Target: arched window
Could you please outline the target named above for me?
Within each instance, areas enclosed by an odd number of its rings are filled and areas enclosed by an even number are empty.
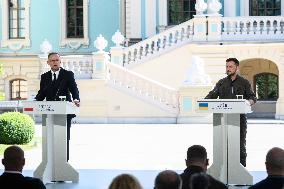
[[[192,18],[196,13],[195,8],[196,0],[168,0],[168,19],[169,25],[176,25],[186,21]]]
[[[281,0],[250,0],[250,16],[277,16],[281,15]]]
[[[28,96],[27,91],[27,81],[23,79],[15,79],[10,81],[10,87],[11,91],[10,89],[11,94],[10,99],[13,100],[21,100],[19,99],[23,100],[27,99]]]
[[[278,98],[278,76],[274,74],[270,73],[261,73],[254,76],[255,89],[257,97],[260,100],[277,100]]]

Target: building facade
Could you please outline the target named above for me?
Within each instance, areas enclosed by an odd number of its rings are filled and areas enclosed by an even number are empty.
[[[257,116],[266,116],[284,119],[284,89],[282,84],[284,73],[284,0],[225,0],[221,1],[209,0],[97,0],[1,0],[0,12],[1,16],[0,25],[1,29],[0,54],[0,62],[4,69],[0,83],[0,89],[5,95],[5,101],[31,99],[36,93],[39,87],[40,74],[47,70],[46,59],[46,53],[50,51],[58,51],[62,56],[62,66],[74,72],[79,86],[82,102],[81,113],[77,120],[89,122],[187,122],[188,118],[204,116],[195,114],[195,101],[205,95],[220,78],[225,76],[225,60],[230,57],[237,57],[240,61],[240,73],[250,81],[259,100],[254,109]],[[196,56],[200,57],[204,63],[204,72],[210,76],[212,83],[205,84],[198,80],[193,86],[184,84]],[[118,29],[125,37],[127,42],[121,42],[119,34],[112,36]],[[127,47],[121,47],[119,43],[124,43]]]

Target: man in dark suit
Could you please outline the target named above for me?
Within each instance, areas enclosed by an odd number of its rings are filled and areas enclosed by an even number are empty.
[[[190,186],[190,182],[192,175],[193,175],[197,173],[204,173],[206,174],[208,163],[207,154],[206,150],[203,146],[199,145],[194,145],[190,147],[189,146],[187,153],[186,165],[187,167],[181,175],[180,175],[182,179],[182,189],[191,189]],[[226,185],[219,181],[215,179],[212,176],[208,175],[209,185],[208,189],[227,189]]]
[[[284,189],[284,150],[280,148],[276,147],[270,149],[267,154],[266,157],[266,162],[265,162],[267,173],[268,174],[267,178],[257,183],[249,188],[250,189]]]
[[[72,71],[68,71],[60,67],[61,63],[60,57],[58,53],[53,52],[48,54],[48,59],[47,64],[50,66],[51,70],[41,75],[40,88],[35,98],[38,101],[42,101],[45,99],[48,101],[60,101],[60,96],[65,96],[67,101],[74,102],[76,106],[80,107],[79,89],[78,91],[77,85],[75,81],[74,74]],[[67,162],[69,159],[69,145],[70,135],[71,119],[77,115],[72,114],[68,114],[67,117]]]
[[[4,165],[5,169],[4,173],[0,176],[0,188],[3,189],[46,189],[46,188],[42,181],[39,179],[31,177],[26,177],[22,175],[22,171],[25,164],[24,152],[20,147],[16,146],[9,146],[4,152],[4,157],[2,160],[2,164]]]

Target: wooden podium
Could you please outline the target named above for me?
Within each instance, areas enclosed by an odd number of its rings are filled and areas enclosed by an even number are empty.
[[[79,108],[74,105],[73,103],[64,101],[22,101],[23,108],[23,112],[27,114],[42,114],[43,119],[42,120],[42,161],[41,163],[34,172],[34,177],[40,178],[45,183],[53,181],[66,181],[79,182],[79,174],[67,161],[66,152],[67,154],[67,137],[66,120],[67,114],[76,114],[79,112]]]
[[[252,113],[251,107],[248,101],[244,99],[205,99],[197,101],[198,112],[213,113],[213,163],[208,170],[207,173],[226,184],[247,185],[253,184],[253,178],[247,170],[240,163],[240,114]]]

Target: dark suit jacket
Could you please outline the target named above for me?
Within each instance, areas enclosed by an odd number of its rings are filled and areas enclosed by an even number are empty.
[[[201,167],[197,166],[189,166],[189,167],[185,169],[183,173],[180,175],[182,179],[182,189],[190,189],[189,183],[190,185],[190,179],[193,174],[198,173],[202,173],[203,171],[203,169]],[[213,178],[212,176],[208,175],[209,183],[209,185],[208,189],[227,189],[226,185],[219,181]]]
[[[80,100],[79,95],[79,91],[77,87],[77,85],[74,78],[74,74],[72,71],[68,71],[62,68],[61,68],[57,79],[55,83],[52,80],[52,75],[51,71],[49,71],[41,75],[40,88],[35,98],[38,101],[42,101],[45,99],[48,101],[60,101],[59,96],[66,96],[66,100],[71,102],[73,97],[73,99],[75,99]],[[72,93],[72,97],[71,99],[71,95]]]
[[[6,173],[4,172],[0,177],[0,188],[3,189],[46,189],[45,185],[43,183],[40,179],[36,178],[29,177],[25,177],[21,174],[13,173]]]
[[[250,187],[248,188],[251,189],[284,189],[284,176],[268,176],[267,178],[261,181]]]

